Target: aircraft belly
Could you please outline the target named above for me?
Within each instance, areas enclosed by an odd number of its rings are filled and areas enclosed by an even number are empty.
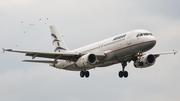
[[[73,65],[68,66],[62,69],[73,71],[81,71],[83,69],[79,67],[78,67],[73,64]]]
[[[73,71],[80,71],[84,69],[80,67],[78,67],[73,63],[75,62],[69,62],[71,63],[65,62],[61,63],[63,62],[56,64],[55,67],[59,69],[61,69]],[[86,70],[88,70],[94,68],[94,66],[86,68]]]

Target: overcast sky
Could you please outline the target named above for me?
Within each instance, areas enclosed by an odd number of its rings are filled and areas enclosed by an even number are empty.
[[[157,43],[155,47],[147,53],[153,53],[164,52],[174,50],[180,50],[179,44],[180,32],[180,0],[107,0],[0,0],[0,48],[9,48],[25,50],[44,51],[53,52],[53,48],[50,33],[49,25],[55,25],[60,33],[62,34],[67,46],[71,50],[123,33],[129,31],[137,29],[145,29],[150,31],[157,38]],[[62,70],[51,67],[47,64],[25,63],[20,61],[27,59],[31,59],[31,57],[26,57],[22,54],[6,52],[0,52],[0,101],[133,101],[179,101],[180,99],[179,93],[180,91],[180,76],[179,53],[176,55],[164,55],[157,58],[155,65],[148,68],[142,69],[134,68],[133,63],[129,63],[126,69],[129,73],[129,77],[125,79],[121,79],[118,77],[118,73],[122,68],[120,64],[118,64],[104,68],[98,68],[90,70],[91,75],[88,79],[79,77],[79,72],[75,72]]]

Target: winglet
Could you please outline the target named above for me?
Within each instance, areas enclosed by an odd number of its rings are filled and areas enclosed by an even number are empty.
[[[2,48],[3,49],[3,53],[6,51],[4,50],[6,49]]]
[[[7,49],[1,48],[3,49],[3,53],[6,51],[14,51],[11,49]]]
[[[176,53],[179,53],[175,50],[172,51],[174,51],[174,55],[176,55]]]

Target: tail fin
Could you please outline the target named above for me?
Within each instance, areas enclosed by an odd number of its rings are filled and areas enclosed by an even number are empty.
[[[52,43],[54,47],[54,52],[62,52],[69,51],[69,50],[65,44],[61,36],[61,34],[60,36],[55,26],[50,26],[51,35],[52,39]]]

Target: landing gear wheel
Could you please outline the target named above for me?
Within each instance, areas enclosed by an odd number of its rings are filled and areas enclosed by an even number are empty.
[[[126,79],[128,76],[128,72],[126,71],[124,71],[123,74]]]
[[[84,71],[86,72],[82,71],[80,73],[80,77],[83,78],[85,76],[87,79],[90,75],[89,71]]]
[[[119,71],[119,77],[122,78],[123,76],[123,72],[121,71]]]
[[[82,79],[85,75],[85,72],[83,71],[80,72],[80,76]]]
[[[138,66],[143,66],[145,64],[142,62],[138,62]]]
[[[90,74],[89,71],[86,71],[85,73],[85,77],[88,78]]]
[[[122,67],[122,71],[119,71],[119,76],[120,78],[124,77],[127,78],[128,77],[128,73],[129,72],[125,71],[125,67],[127,66],[127,61],[125,61],[121,63]]]
[[[120,78],[124,77],[127,78],[128,76],[128,72],[126,71],[119,71],[119,76]]]

